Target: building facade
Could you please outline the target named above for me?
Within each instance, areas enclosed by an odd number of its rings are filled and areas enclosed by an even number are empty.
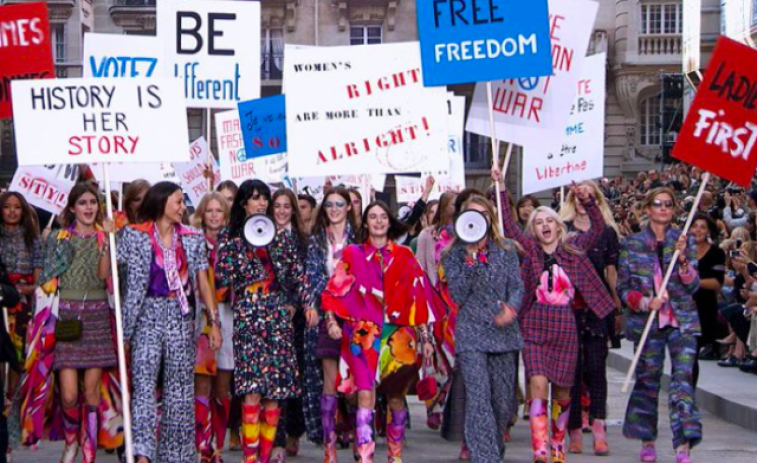
[[[682,0],[599,0],[599,9],[588,53],[607,52],[608,60],[605,172],[606,176],[629,175],[651,168],[659,161],[661,137],[660,91],[662,73],[681,73],[683,14]],[[326,46],[374,44],[418,40],[414,0],[262,0],[261,71],[263,96],[281,93],[284,43]],[[155,0],[48,0],[58,77],[80,77],[83,36],[87,32],[126,34],[155,34]],[[488,183],[488,171],[491,161],[490,142],[473,134],[466,134],[466,171],[471,185],[482,186]],[[6,120],[0,128],[0,174],[7,179],[15,164],[11,123]],[[195,138],[206,132],[205,118],[200,110],[189,110],[190,137]],[[512,158],[508,180],[515,191],[519,191],[520,157],[517,152]],[[469,104],[473,93],[473,85],[459,85],[452,88],[457,94],[466,96]],[[2,4],[22,3],[27,0],[0,0]],[[706,3],[718,3],[718,0],[702,0]]]

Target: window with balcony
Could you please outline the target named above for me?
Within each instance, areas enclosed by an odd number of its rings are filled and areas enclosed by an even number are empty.
[[[283,29],[263,29],[261,32],[261,80],[282,80],[284,43]]]
[[[661,112],[659,95],[655,94],[641,101],[640,108],[640,122],[639,127],[640,141],[640,145],[647,146],[659,146],[661,139]]]
[[[641,34],[646,35],[657,35],[666,34],[673,35],[682,33],[683,15],[682,5],[677,3],[656,3],[652,4],[645,4],[641,5]]]
[[[350,26],[350,45],[357,45],[380,44],[382,43],[382,26],[378,25],[373,26]]]

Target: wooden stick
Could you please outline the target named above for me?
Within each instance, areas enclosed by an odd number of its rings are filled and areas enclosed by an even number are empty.
[[[632,363],[627,373],[622,389],[623,394],[628,392],[629,386],[640,358],[653,323],[656,318],[656,311],[650,310],[649,316],[644,330],[641,337]],[[692,223],[702,196],[710,177],[710,172],[705,172],[702,178],[701,184],[681,235],[686,236]],[[657,293],[659,297],[664,294],[675,267],[680,253],[676,250],[668,267],[663,281]]]
[[[212,120],[211,115],[211,108],[207,108],[206,113],[207,134],[206,139],[208,149],[207,154],[207,159],[208,167],[210,170],[211,175],[208,178],[208,191],[212,192],[214,188],[214,169],[213,156],[211,146],[211,136],[212,132],[211,127]]]
[[[125,451],[126,463],[134,463],[133,444],[131,429],[130,395],[126,365],[126,359],[122,320],[122,314],[119,277],[118,273],[115,234],[109,232],[109,244],[113,287],[115,308],[115,314],[117,341],[117,350],[119,361],[119,372],[122,397],[123,430],[124,434]],[[109,219],[113,220],[113,206],[111,196],[106,188],[106,195],[107,215]],[[103,176],[105,185],[110,185],[109,176],[109,167],[108,163],[103,163]]]
[[[499,144],[496,138],[495,125],[494,121],[493,108],[492,89],[491,82],[486,83],[488,113],[490,129],[490,136],[492,147],[492,161],[493,169],[499,165]],[[498,217],[502,217],[502,210],[500,182],[495,182],[495,195]],[[504,234],[504,230],[501,219],[499,221],[500,233]],[[502,182],[504,182],[505,177],[503,171],[501,178]]]

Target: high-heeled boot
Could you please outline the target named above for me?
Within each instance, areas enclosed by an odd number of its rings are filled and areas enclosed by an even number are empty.
[[[69,408],[63,408],[63,428],[65,445],[61,459],[61,463],[73,463],[76,459],[79,449],[78,434],[80,423],[80,408],[77,406]]]
[[[322,395],[320,403],[321,407],[321,416],[323,432],[324,463],[337,463],[337,442],[335,418],[337,406],[337,400],[336,396],[330,395]]]
[[[529,403],[529,417],[531,430],[531,434],[533,457],[533,462],[546,463],[549,458],[549,450],[548,446],[549,438],[549,420],[547,416],[547,411],[546,400],[542,399],[532,399]]]
[[[214,463],[222,463],[222,453],[226,438],[226,432],[228,424],[231,402],[229,397],[223,398],[215,398],[211,403],[212,407],[211,418],[212,432],[214,437],[215,445],[212,461]]]
[[[211,441],[212,436],[211,419],[211,414],[209,398],[204,396],[195,396],[195,434],[196,450],[199,454],[201,463],[209,463],[213,455],[213,451]]]
[[[266,409],[261,412],[262,417],[261,422],[259,463],[269,463],[276,436],[280,415],[280,409],[276,408],[277,409]]]
[[[570,399],[564,399],[562,400],[552,400],[551,426],[552,430],[551,445],[551,459],[552,463],[565,463],[565,439],[569,418],[570,406],[571,402]]]
[[[373,431],[374,409],[360,407],[357,412],[356,423],[356,438],[358,445],[358,453],[360,457],[359,463],[373,463],[375,448],[375,443],[373,439]]]
[[[82,463],[95,463],[98,445],[98,432],[99,432],[97,407],[93,406],[85,406],[86,413],[81,423],[80,436],[81,441],[80,444],[83,458]]]
[[[408,412],[407,408],[402,410],[392,410],[391,413],[392,417],[391,422],[387,424],[386,432],[386,436],[388,448],[388,463],[402,463],[402,444],[407,423],[408,417]]]
[[[244,463],[258,463],[259,459],[260,423],[260,417],[261,405],[250,405],[244,404],[242,415],[242,444],[244,455]]]

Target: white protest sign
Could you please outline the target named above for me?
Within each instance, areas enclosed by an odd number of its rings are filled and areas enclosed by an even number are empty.
[[[524,147],[523,166],[523,195],[543,191],[581,181],[601,177],[603,173],[606,82],[606,53],[586,57],[582,69],[581,77],[577,84],[577,92],[572,111],[562,138],[552,142],[545,140],[539,144],[534,143]]]
[[[442,88],[424,88],[423,84],[418,43],[410,42],[364,46],[324,47],[306,49],[286,46],[285,73],[287,131],[290,175],[307,177],[337,175],[383,174],[445,169],[446,135],[446,91]]]
[[[165,50],[165,74],[179,78],[187,103],[189,107],[237,109],[237,102],[260,98],[260,72],[261,46],[260,3],[220,0],[212,1],[190,0],[160,0],[157,5],[157,37]]]
[[[109,178],[112,183],[129,183],[139,179],[145,180],[152,184],[164,181],[170,181],[175,183],[179,183],[179,179],[170,163],[154,163],[146,163],[132,164],[114,163],[110,164],[110,173]],[[98,164],[90,164],[94,176],[100,182],[104,181],[102,177],[102,166]]]
[[[237,110],[220,112],[215,114],[217,143],[220,165],[220,171],[221,179],[234,181],[238,185],[246,179],[257,178],[269,184],[276,184],[285,181],[287,174],[287,157],[284,153],[246,160],[244,144]]]
[[[580,75],[581,65],[585,56],[599,3],[591,0],[549,0],[553,76],[501,80],[492,83],[493,112],[497,139],[523,146],[550,136],[560,137],[558,132],[562,131],[574,100],[576,83]],[[467,131],[488,137],[490,133],[489,112],[487,108],[486,84],[480,83],[476,86],[466,128]]]
[[[87,78],[143,78],[162,77],[166,76],[163,50],[163,46],[155,36],[146,36],[111,34],[87,33],[84,37],[83,76]]]
[[[179,162],[188,160],[187,117],[181,90],[172,81],[163,79],[63,79],[14,81],[12,85],[14,108],[14,125],[19,165],[37,165],[112,162],[138,163],[162,161]]]
[[[79,168],[75,165],[49,165],[45,166],[18,166],[8,190],[22,194],[29,204],[50,212],[56,215],[63,211],[68,201],[68,194],[75,184],[79,175]]]
[[[379,182],[373,176],[361,175],[342,175],[344,176],[312,177],[297,178],[297,183],[298,193],[307,194],[314,197],[319,204],[324,200],[324,187],[327,180],[331,182],[332,186],[343,186],[349,189],[357,189],[360,193],[363,199],[363,207],[365,208],[370,202],[371,188],[380,191],[373,186]]]
[[[192,204],[197,207],[203,196],[210,191],[210,186],[208,180],[205,176],[205,170],[209,159],[208,150],[208,145],[204,137],[200,137],[190,145],[190,162],[184,163],[172,163],[184,191],[188,196]],[[217,161],[213,158],[213,185],[220,184],[220,170]]]

